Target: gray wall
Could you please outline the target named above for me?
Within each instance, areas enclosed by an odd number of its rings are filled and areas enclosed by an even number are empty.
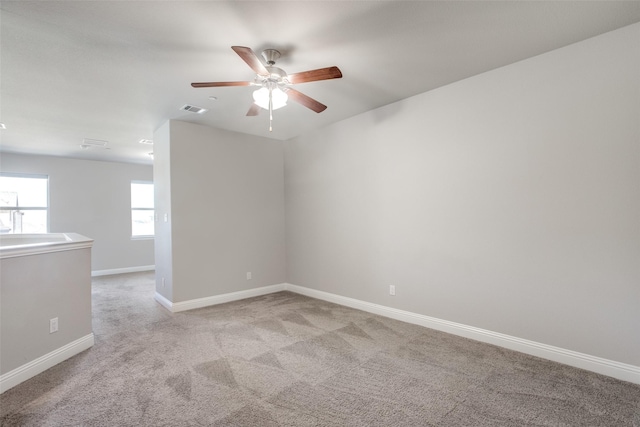
[[[91,280],[89,266],[91,255],[91,248],[78,249],[42,254],[36,254],[2,259],[0,271],[0,334],[2,338],[0,349],[0,374],[5,374],[38,358],[63,347],[79,339],[89,336],[92,332],[91,305]],[[50,335],[48,326],[50,318],[58,317],[59,331]]]
[[[640,133],[640,23],[389,105],[293,140],[285,145],[285,185],[288,279],[290,283],[460,323],[626,363],[640,365]],[[389,285],[397,286],[397,297],[389,296]]]
[[[5,172],[39,174],[49,175],[49,232],[75,232],[94,239],[92,254],[92,271],[112,270],[154,265],[154,246],[153,239],[139,240],[131,240],[131,214],[130,181],[135,180],[153,181],[153,168],[149,166],[119,163],[82,160],[45,156],[23,155],[4,153],[0,156],[0,171]]]
[[[171,266],[157,264],[156,275],[158,292],[174,303],[286,282],[284,203],[284,171],[282,142],[220,130],[194,124],[172,120],[160,128],[154,135],[154,177],[159,219],[157,238],[158,259],[171,260]],[[252,272],[252,280],[246,280],[246,272]],[[169,215],[167,224],[163,220],[165,212]],[[172,245],[160,245],[164,240]],[[161,276],[164,271],[172,277]],[[165,277],[165,288],[161,281]]]

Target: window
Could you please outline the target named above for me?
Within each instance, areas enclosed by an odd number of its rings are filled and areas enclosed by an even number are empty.
[[[131,181],[131,201],[132,237],[149,237],[154,236],[154,187],[152,182],[136,181]]]
[[[0,233],[48,233],[48,175],[33,175],[0,173]]]

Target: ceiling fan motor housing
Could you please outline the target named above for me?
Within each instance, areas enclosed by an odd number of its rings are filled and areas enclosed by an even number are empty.
[[[268,65],[274,65],[277,60],[281,57],[281,53],[278,50],[274,49],[265,49],[262,53],[262,55]]]

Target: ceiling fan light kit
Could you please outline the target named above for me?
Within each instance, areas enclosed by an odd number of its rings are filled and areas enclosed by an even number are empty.
[[[285,106],[288,99],[287,94],[281,89],[277,87],[275,89],[263,87],[253,92],[254,103],[260,107],[267,110],[271,109],[276,110]]]
[[[270,131],[272,131],[272,111],[284,107],[289,99],[319,113],[325,110],[327,106],[290,87],[295,84],[338,78],[342,77],[341,71],[335,66],[288,75],[284,70],[274,66],[281,53],[275,49],[266,49],[261,53],[266,65],[260,60],[250,48],[241,46],[232,46],[232,48],[256,74],[254,81],[215,82],[191,83],[193,88],[236,86],[261,86],[253,94],[254,103],[247,112],[247,116],[257,116],[261,108],[269,111]]]

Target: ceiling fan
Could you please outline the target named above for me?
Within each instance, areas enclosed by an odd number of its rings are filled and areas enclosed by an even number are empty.
[[[262,53],[266,66],[250,48],[241,46],[232,46],[232,48],[249,66],[256,74],[255,80],[251,81],[213,82],[190,83],[193,88],[236,86],[261,86],[253,94],[254,102],[249,109],[246,116],[257,116],[262,107],[269,111],[270,126],[268,130],[272,131],[272,111],[286,105],[286,101],[290,99],[318,113],[324,111],[327,106],[312,98],[290,87],[296,84],[330,79],[341,78],[342,74],[338,67],[334,66],[292,74],[288,75],[283,69],[274,66],[276,61],[281,55],[277,49],[266,49]]]

